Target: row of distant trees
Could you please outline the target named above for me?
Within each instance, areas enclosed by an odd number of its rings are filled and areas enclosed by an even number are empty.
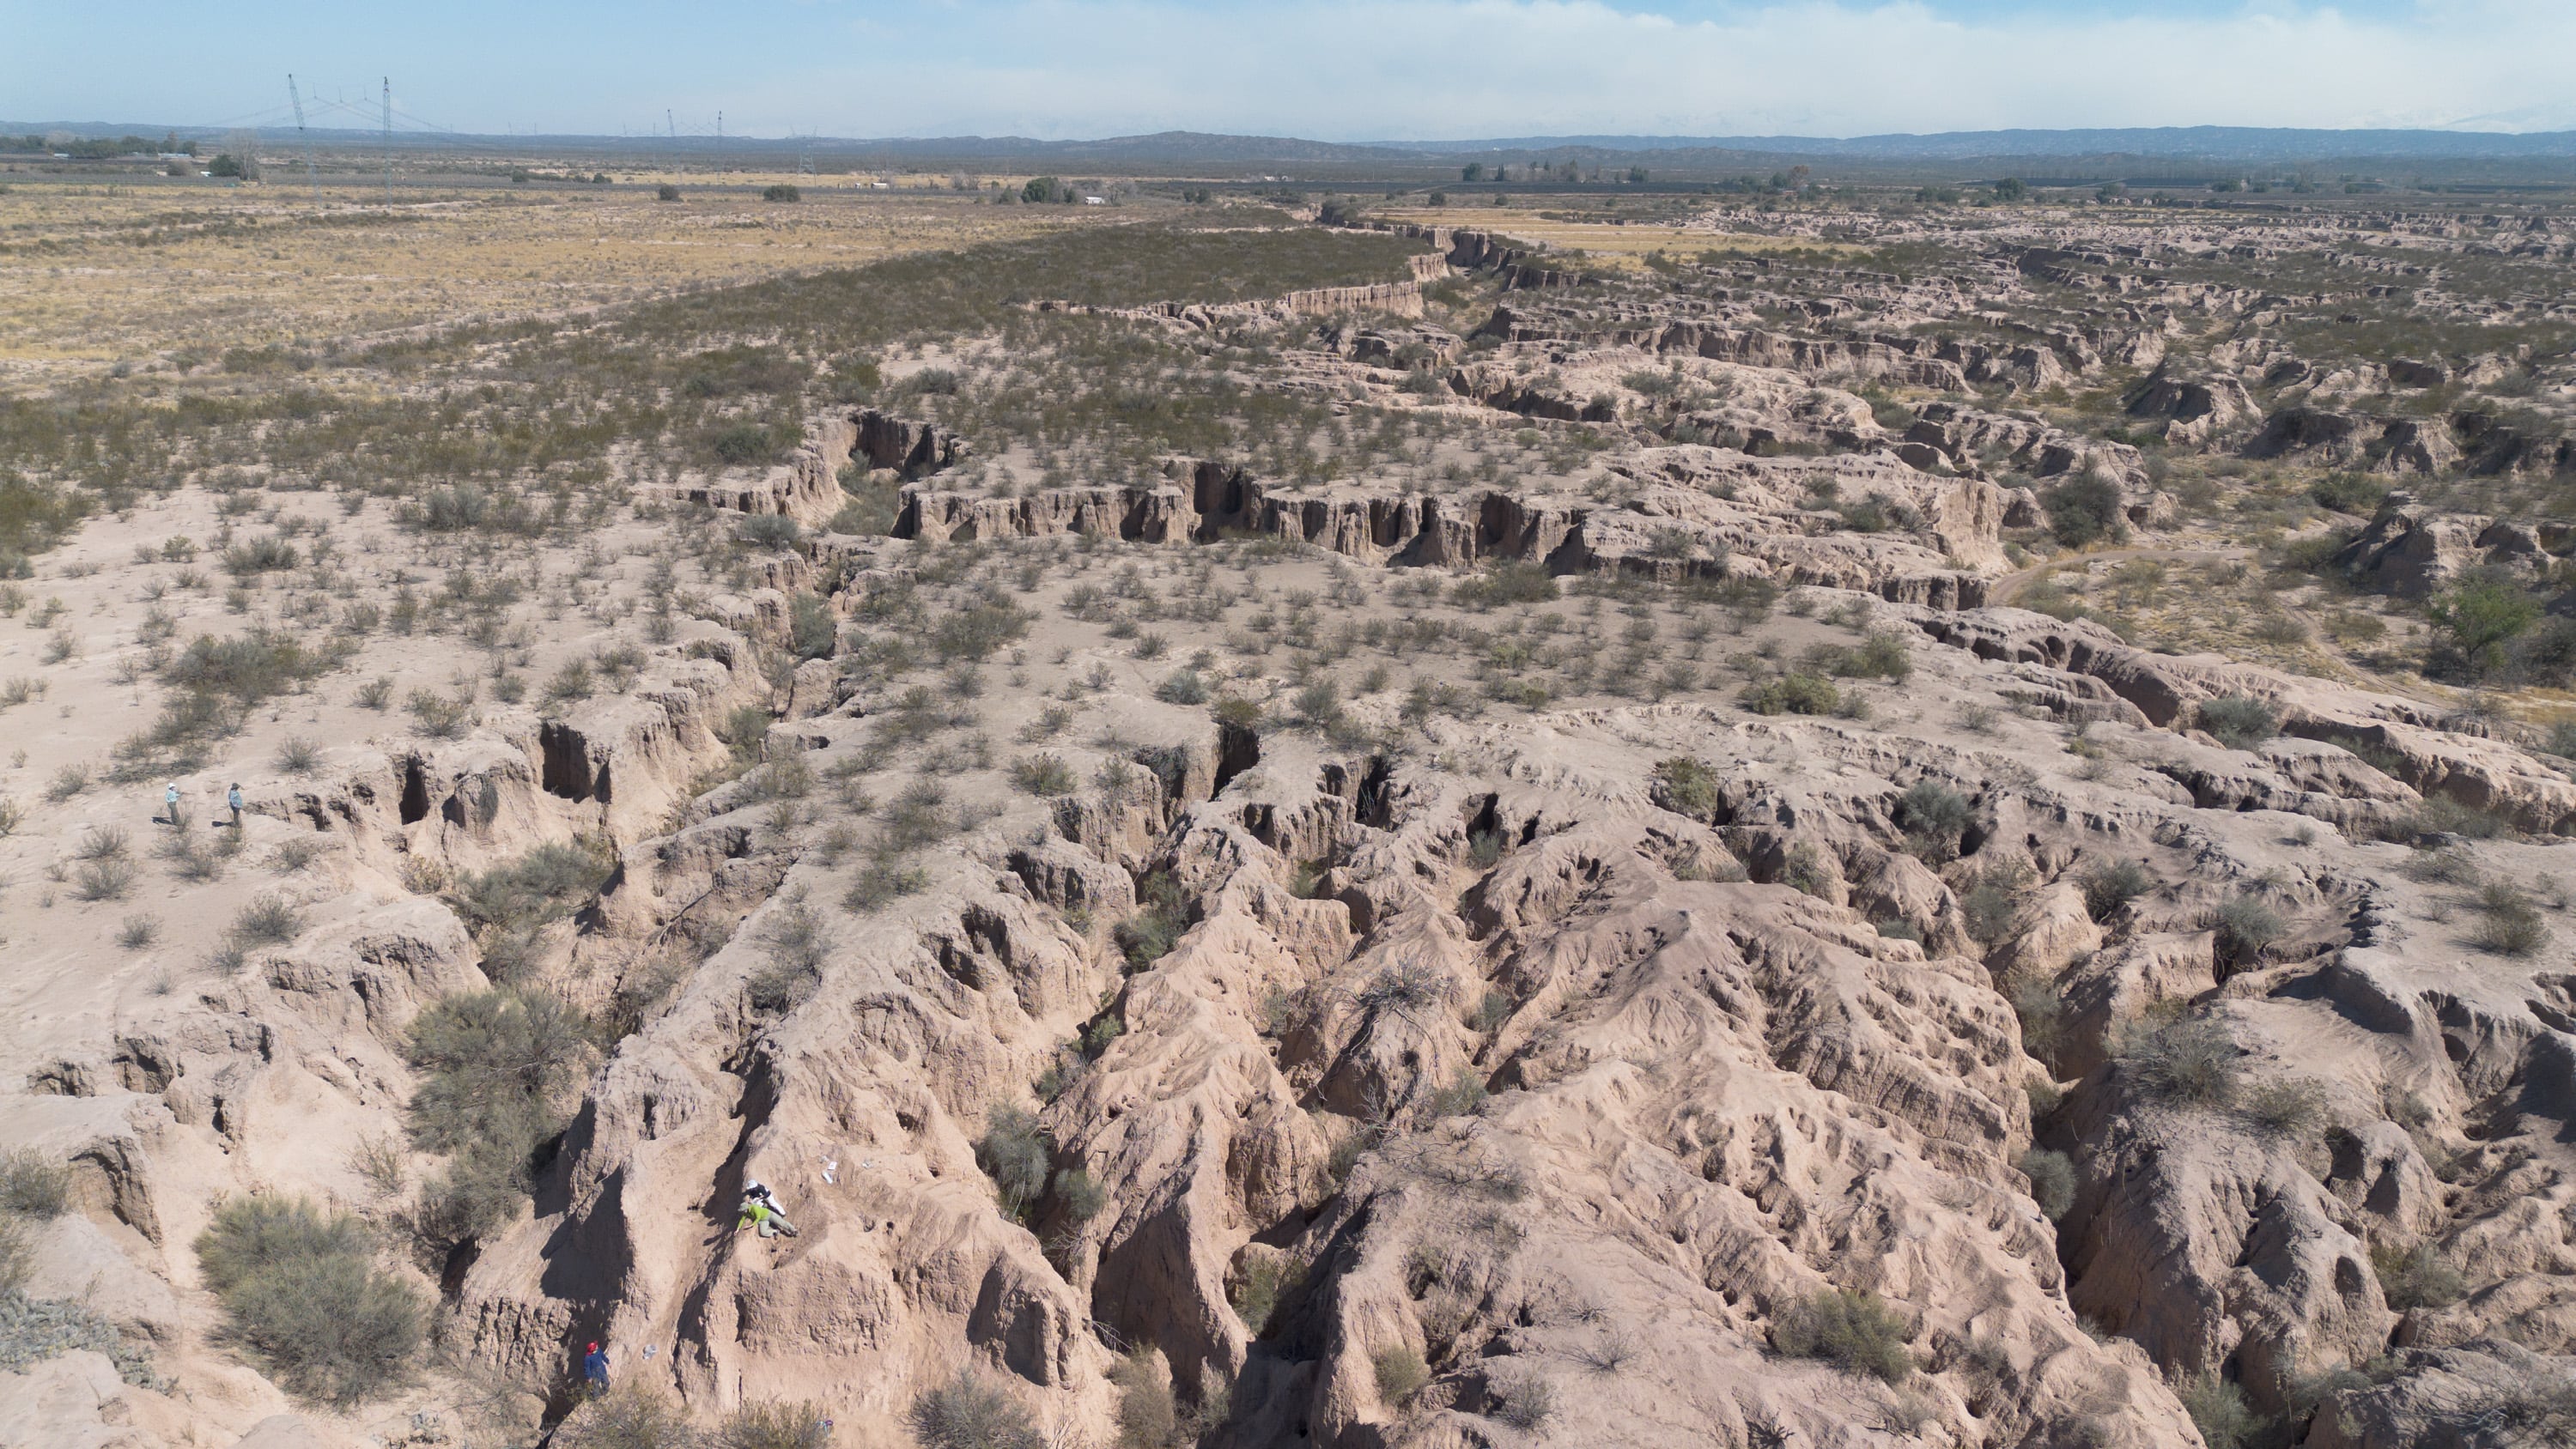
[[[1585,179],[1582,168],[1576,163],[1570,161],[1561,164],[1535,163],[1522,167],[1520,179],[1525,182],[1538,181],[1577,182]],[[1507,165],[1497,165],[1489,169],[1483,162],[1468,163],[1461,168],[1461,182],[1474,183],[1490,180],[1499,183],[1513,180],[1513,168]],[[1626,168],[1623,179],[1630,184],[1644,184],[1649,178],[1649,169],[1640,165]],[[1588,178],[1595,183],[1602,179],[1602,172],[1596,166]],[[1615,182],[1623,178],[1615,167],[1610,178]]]
[[[75,159],[96,160],[126,156],[164,153],[197,155],[198,142],[181,140],[172,132],[157,142],[141,135],[129,134],[114,138],[81,138],[59,133],[27,133],[12,137],[0,137],[0,149],[67,155]]]

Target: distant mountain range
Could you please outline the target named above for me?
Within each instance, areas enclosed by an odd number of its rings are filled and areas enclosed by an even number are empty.
[[[2348,159],[2517,161],[2576,158],[2576,131],[2523,132],[2176,127],[2111,129],[2026,129],[1850,137],[1589,135],[1349,143],[1176,131],[1145,135],[1062,141],[980,136],[882,138],[533,135],[498,136],[402,131],[391,138],[402,149],[469,149],[506,152],[583,151],[795,154],[933,161],[1025,161],[1038,164],[1419,166],[1454,159],[1562,154],[1652,159],[1661,165],[1700,168],[1804,158],[1915,164],[2006,158],[2113,158],[2276,164]],[[225,129],[138,123],[0,122],[0,135],[60,132],[86,137],[175,134],[201,141],[220,139]],[[376,131],[315,129],[310,138],[319,145],[370,147],[384,143]],[[292,132],[273,125],[260,133],[265,143],[281,144]]]

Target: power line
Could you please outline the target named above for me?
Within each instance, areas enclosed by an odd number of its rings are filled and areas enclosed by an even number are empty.
[[[298,136],[304,146],[313,201],[319,208],[318,169],[310,135],[306,128],[303,108],[293,76],[290,72],[287,78],[290,92],[290,102],[294,112]]]
[[[392,145],[392,109],[390,99],[390,85],[389,76],[382,78],[382,127],[385,152],[385,199],[388,206],[392,204],[392,184],[394,160]]]

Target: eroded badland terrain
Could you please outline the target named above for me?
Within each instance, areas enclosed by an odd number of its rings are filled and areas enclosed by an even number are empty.
[[[1044,212],[938,198],[794,224],[873,261],[781,248],[650,278],[532,278],[509,251],[432,267],[420,247],[456,216],[337,198],[319,220],[270,195],[263,213],[142,244],[45,215],[11,264],[29,309],[0,417],[0,1150],[0,1443],[87,1448],[726,1444],[992,1446],[2509,1446],[2576,1436],[2576,246],[2576,208],[2341,197],[2239,207],[1699,199],[1645,211],[1128,203]],[[635,226],[786,225],[787,208],[689,200]],[[226,349],[203,342],[267,292],[294,321]],[[235,248],[184,284],[139,276],[171,247]],[[795,1236],[737,1225],[751,1181],[768,1183]],[[400,305],[399,259],[454,290],[445,306]],[[588,1402],[580,1360],[597,1341],[615,1389]],[[521,205],[556,236],[616,225]]]

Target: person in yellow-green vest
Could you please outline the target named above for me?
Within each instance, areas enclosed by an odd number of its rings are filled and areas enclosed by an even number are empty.
[[[797,1230],[779,1209],[769,1188],[757,1180],[747,1181],[737,1221],[737,1227],[752,1226],[761,1238],[772,1238],[783,1234],[790,1237],[798,1236]]]

